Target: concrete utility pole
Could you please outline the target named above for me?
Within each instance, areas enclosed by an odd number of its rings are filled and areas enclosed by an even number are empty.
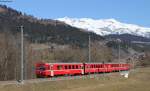
[[[121,40],[119,38],[118,44],[119,42],[118,48],[119,46],[118,55],[119,63],[119,67],[120,67],[120,46]],[[120,70],[119,68],[119,72],[120,72]]]
[[[90,50],[91,46],[91,42],[90,44],[91,40],[90,35],[89,33],[89,41],[88,48],[89,46],[88,55],[89,53],[88,58],[90,60],[88,60],[90,64],[91,60],[91,48]]]
[[[91,61],[91,45],[90,41],[91,43],[90,32],[89,34],[89,38],[88,51],[88,58],[89,64]],[[90,69],[90,65],[89,68]],[[90,71],[91,70],[89,70],[89,71]],[[90,72],[89,73],[90,75]]]
[[[118,55],[119,67],[119,73],[120,71],[120,47],[121,39],[119,38],[117,39],[118,45]],[[120,30],[118,30],[118,35],[120,38]]]
[[[121,39],[119,38],[117,39],[118,47],[118,55],[119,67],[119,73],[120,71],[120,47]],[[118,35],[119,35],[120,38],[120,30]]]
[[[23,35],[24,37],[23,32],[23,26],[20,26],[21,30],[21,70],[20,74],[21,72],[20,76],[21,74],[20,83],[23,83],[24,78],[23,74],[24,76],[24,39]]]

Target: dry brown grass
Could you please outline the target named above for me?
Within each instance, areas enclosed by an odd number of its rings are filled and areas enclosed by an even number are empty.
[[[37,83],[27,83],[23,85],[6,85],[0,86],[0,91],[150,91],[150,68],[139,68],[131,71],[128,79],[122,77],[117,73],[113,74],[110,76],[101,77],[97,78],[93,78],[79,79],[74,80],[56,81],[45,82]]]

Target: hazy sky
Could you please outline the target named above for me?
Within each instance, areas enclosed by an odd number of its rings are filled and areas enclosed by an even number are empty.
[[[102,19],[113,18],[122,22],[136,24],[143,26],[150,27],[150,0],[13,0],[13,2],[9,3],[4,3],[0,2],[2,4],[4,4],[13,8],[31,15],[33,15],[39,18],[49,18],[53,19],[58,18],[65,17],[65,16],[77,18],[87,18]]]

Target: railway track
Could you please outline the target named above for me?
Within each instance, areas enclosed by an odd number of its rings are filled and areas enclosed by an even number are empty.
[[[55,81],[70,80],[79,79],[83,79],[92,78],[90,79],[94,78],[97,78],[106,76],[110,76],[115,75],[115,76],[119,75],[119,72],[114,72],[110,73],[102,73],[98,74],[98,73],[87,75],[83,75],[69,76],[60,76],[48,78],[40,78],[25,80],[24,79],[23,84],[33,83],[37,83],[51,81]],[[3,84],[3,86],[6,85],[18,85],[22,84],[18,81],[0,81],[0,85],[2,86]]]

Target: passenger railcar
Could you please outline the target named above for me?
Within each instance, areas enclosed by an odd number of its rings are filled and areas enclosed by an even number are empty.
[[[83,64],[81,63],[37,63],[36,66],[36,73],[37,77],[47,77],[51,76],[52,78],[52,76],[63,75],[73,75],[84,74],[83,69]]]
[[[36,76],[39,77],[51,77],[61,75],[81,75],[91,73],[109,72],[118,71],[128,70],[130,69],[130,65],[129,64],[121,63],[120,64],[116,63],[108,63],[104,64],[100,63],[37,63],[35,69],[36,67]]]

